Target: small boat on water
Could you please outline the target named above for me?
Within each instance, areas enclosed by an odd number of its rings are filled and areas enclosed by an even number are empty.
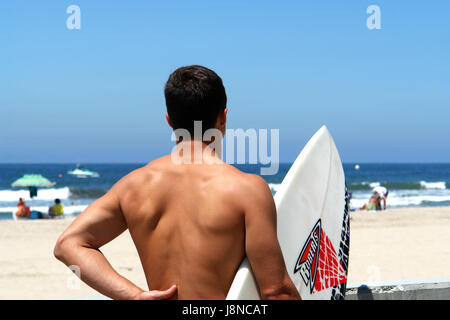
[[[78,178],[94,178],[99,177],[99,174],[96,172],[91,171],[86,169],[80,165],[77,165],[76,169],[67,172],[68,174],[76,176]]]

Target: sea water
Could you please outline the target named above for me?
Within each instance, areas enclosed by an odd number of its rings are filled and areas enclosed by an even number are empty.
[[[416,164],[406,163],[386,164],[364,163],[344,163],[343,165],[348,191],[351,195],[350,209],[355,209],[359,208],[369,201],[374,188],[378,186],[384,186],[390,191],[387,200],[387,208],[435,206],[450,206],[450,164]],[[280,169],[277,175],[264,177],[268,183],[271,189],[273,194],[277,191],[283,179],[292,164],[280,164]],[[241,169],[255,173],[259,172],[257,166],[242,166]]]
[[[96,178],[79,178],[66,173],[74,169],[77,164],[0,164],[0,219],[11,219],[11,212],[17,211],[17,203],[19,198],[24,198],[31,207],[36,210],[46,212],[48,207],[53,204],[55,198],[59,198],[64,205],[66,214],[76,215],[83,211],[90,203],[107,192],[119,179],[129,173],[145,164],[86,164],[85,168],[91,171],[98,172],[100,176]],[[355,170],[356,163],[347,163],[343,165],[348,189],[351,194],[351,208],[355,209],[360,207],[370,198],[373,188],[380,185],[385,187],[390,191],[387,202],[388,208],[427,206],[450,206],[450,164],[379,164],[359,163],[359,169]],[[24,175],[32,173],[40,174],[57,184],[51,188],[39,188],[37,197],[30,199],[28,190],[11,188],[12,182]],[[281,163],[277,174],[269,176],[263,176],[274,195],[291,165],[290,163]],[[249,173],[259,174],[261,166],[257,165],[236,165],[237,168]]]

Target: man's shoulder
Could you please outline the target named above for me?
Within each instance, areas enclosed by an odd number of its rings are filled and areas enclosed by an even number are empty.
[[[250,200],[251,199],[259,199],[268,197],[272,198],[272,194],[269,187],[267,183],[261,176],[254,174],[244,172],[237,169],[233,167],[230,171],[231,174],[227,174],[224,179],[228,180],[228,184],[232,186],[232,189],[236,195],[236,196]]]
[[[255,174],[245,173],[244,173],[242,177],[245,187],[252,190],[265,191],[270,190],[266,181],[260,176]]]
[[[142,187],[149,183],[153,182],[156,180],[158,180],[165,171],[164,168],[167,167],[167,157],[162,157],[152,161],[145,165],[134,170],[130,172],[119,180],[117,184],[121,189],[132,189],[136,187]]]

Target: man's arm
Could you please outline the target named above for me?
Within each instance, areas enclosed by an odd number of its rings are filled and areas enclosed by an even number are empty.
[[[59,238],[54,249],[54,256],[68,266],[77,266],[81,274],[81,280],[91,287],[104,295],[114,299],[165,299],[171,297],[176,291],[175,285],[165,291],[145,291],[138,287],[128,280],[118,274],[112,267],[99,249],[101,247],[123,233],[127,228],[126,222],[121,210],[118,194],[122,191],[124,182],[120,180],[108,193],[91,204],[63,233]]]
[[[266,182],[260,177],[251,175],[249,181],[252,185],[249,193],[245,195],[245,209],[246,254],[250,263],[258,285],[262,299],[302,299],[291,280],[287,271],[278,240],[276,222],[277,221],[276,210],[272,194]]]

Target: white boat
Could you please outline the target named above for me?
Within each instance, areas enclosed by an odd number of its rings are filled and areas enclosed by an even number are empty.
[[[90,171],[86,169],[79,165],[77,165],[77,168],[71,171],[66,172],[71,175],[73,175],[79,178],[94,178],[99,177],[99,174],[96,172]]]

